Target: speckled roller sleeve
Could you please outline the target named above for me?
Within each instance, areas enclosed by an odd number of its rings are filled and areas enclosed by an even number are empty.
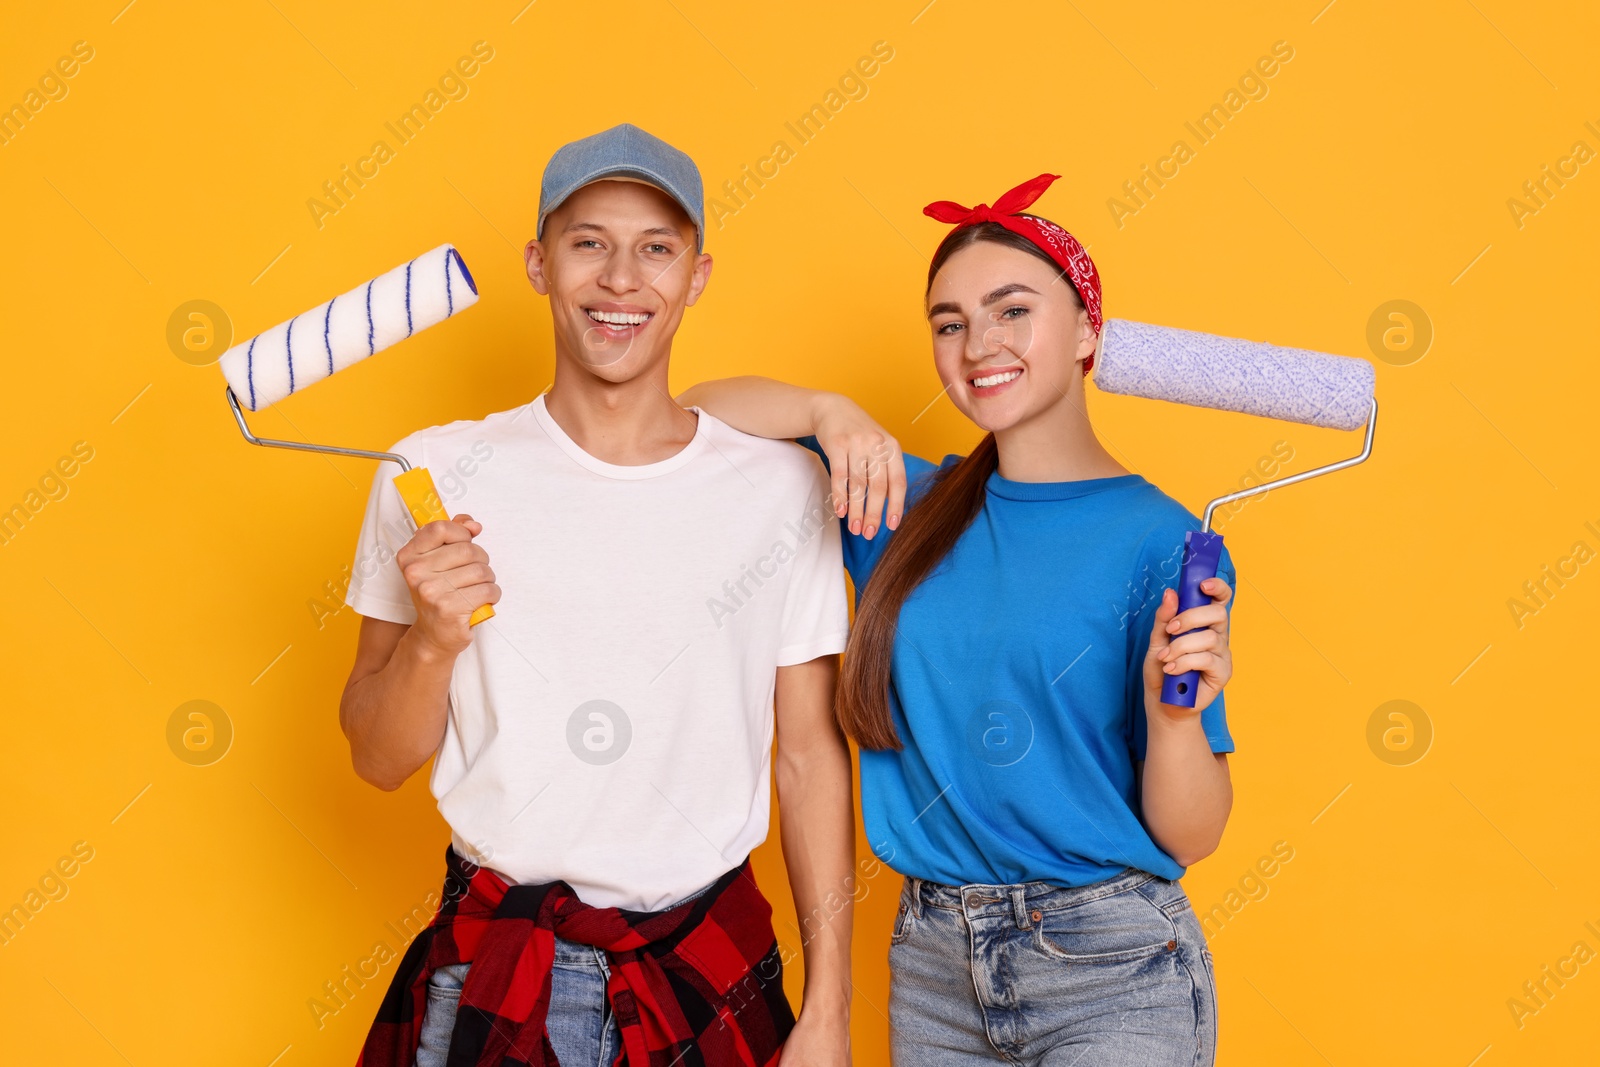
[[[1238,412],[1345,430],[1357,429],[1367,423],[1376,375],[1372,364],[1364,360],[1118,319],[1106,320],[1094,377],[1099,388],[1108,392]]]

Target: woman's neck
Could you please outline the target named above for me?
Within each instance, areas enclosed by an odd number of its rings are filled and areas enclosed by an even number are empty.
[[[1021,482],[1057,482],[1116,476],[1130,473],[1099,441],[1088,418],[1082,380],[1074,383],[1058,402],[1021,423],[996,433],[999,474],[1006,479]]]

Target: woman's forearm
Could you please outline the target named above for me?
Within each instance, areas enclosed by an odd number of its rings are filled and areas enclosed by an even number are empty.
[[[698,406],[720,420],[745,433],[773,439],[796,438],[815,434],[821,405],[836,394],[801,387],[759,376],[740,376],[698,383],[675,398],[681,406]]]
[[[1149,717],[1148,743],[1142,775],[1141,803],[1144,819],[1154,841],[1180,864],[1186,867],[1212,853],[1219,843],[1232,805],[1232,786],[1224,759],[1212,751],[1197,716],[1182,722],[1173,722],[1155,714]]]
[[[904,507],[906,484],[904,458],[895,439],[849,398],[837,393],[804,388],[758,376],[745,376],[698,383],[675,398],[679,405],[694,405],[743,433],[773,439],[791,439],[815,435],[830,477],[830,501],[837,516],[847,519],[849,532],[871,539],[878,532],[880,516],[884,517],[883,529],[896,529]]]

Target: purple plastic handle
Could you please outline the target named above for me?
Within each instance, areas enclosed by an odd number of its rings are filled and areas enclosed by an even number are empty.
[[[1211,602],[1212,598],[1200,589],[1201,581],[1216,576],[1224,541],[1220,534],[1188,530],[1185,536],[1182,570],[1178,592],[1180,613]],[[1184,673],[1164,676],[1161,698],[1163,703],[1178,707],[1193,708],[1196,702],[1200,678],[1198,670]]]

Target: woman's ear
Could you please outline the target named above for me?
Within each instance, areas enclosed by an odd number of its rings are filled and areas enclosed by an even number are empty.
[[[1077,315],[1078,342],[1073,361],[1080,363],[1095,355],[1097,350],[1099,338],[1093,329],[1088,316],[1087,310],[1080,308]]]

